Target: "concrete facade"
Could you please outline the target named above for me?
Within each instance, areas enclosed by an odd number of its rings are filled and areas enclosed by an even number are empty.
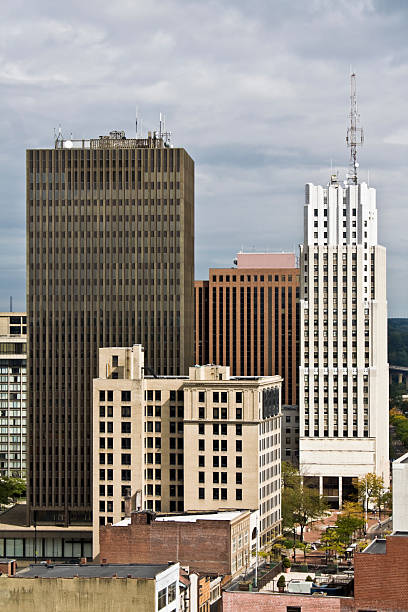
[[[299,373],[300,409],[300,468],[305,477],[317,477],[320,490],[326,490],[329,501],[334,506],[341,504],[344,490],[350,491],[351,483],[369,472],[374,472],[384,478],[385,486],[389,484],[388,443],[388,390],[386,282],[385,249],[377,244],[377,217],[375,190],[364,183],[343,185],[334,174],[327,187],[306,184],[305,205],[304,243],[301,248],[300,367]]]
[[[408,452],[392,463],[392,481],[393,485],[392,490],[392,519],[393,531],[408,532]]]
[[[183,148],[170,148],[161,136],[149,134],[148,138],[126,139],[124,132],[112,132],[107,136],[89,140],[67,141],[58,136],[54,149],[27,150],[27,303],[30,339],[28,359],[30,363],[29,390],[31,413],[29,425],[29,520],[33,520],[33,512],[50,522],[77,523],[91,522],[92,380],[97,374],[98,347],[140,343],[146,346],[146,365],[157,374],[185,374],[193,361],[194,201],[194,162]]]
[[[26,473],[27,411],[26,395],[27,365],[27,318],[25,312],[0,312],[0,476],[25,478]]]
[[[107,523],[116,523],[125,516],[128,496],[130,509],[148,509],[164,513],[188,511],[213,512],[222,509],[259,510],[261,543],[273,538],[280,533],[280,431],[281,423],[280,400],[281,377],[235,378],[230,376],[228,367],[206,366],[190,368],[189,377],[146,377],[144,371],[144,353],[140,344],[130,348],[100,349],[99,378],[94,380],[93,463],[94,557],[98,552],[98,528]]]
[[[134,575],[134,566],[110,566],[85,568],[81,566],[72,567],[54,566],[31,567],[18,573],[14,578],[1,578],[0,599],[0,607],[8,612],[28,612],[36,609],[63,612],[79,611],[84,612],[93,612],[97,610],[104,612],[125,612],[130,608],[142,612],[180,612],[179,577],[179,564],[173,564],[169,566],[156,566],[157,570],[147,567],[147,577],[143,577],[143,572],[138,567],[138,575]],[[62,574],[70,573],[70,577],[57,577],[60,567]],[[128,575],[123,574],[123,568],[127,571]]]
[[[282,412],[281,442],[282,450],[282,461],[287,461],[298,467],[299,462],[299,408],[295,405],[282,405]]]

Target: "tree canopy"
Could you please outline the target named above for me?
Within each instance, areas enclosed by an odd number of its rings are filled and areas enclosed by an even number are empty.
[[[282,514],[283,526],[290,529],[300,526],[300,538],[303,543],[304,528],[309,522],[317,519],[327,514],[328,509],[326,500],[319,494],[317,490],[304,485],[301,476],[298,471],[290,464],[283,462],[282,467],[282,479],[283,483],[282,498]]]
[[[26,483],[23,479],[11,477],[0,477],[0,504],[7,504],[10,500],[14,500],[24,495],[26,491]]]

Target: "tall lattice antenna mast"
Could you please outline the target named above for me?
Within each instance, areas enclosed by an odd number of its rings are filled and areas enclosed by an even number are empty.
[[[347,130],[346,142],[348,147],[350,147],[350,171],[347,176],[349,184],[358,184],[357,171],[359,164],[357,161],[357,146],[361,146],[364,141],[363,128],[358,127],[359,121],[359,114],[357,108],[356,83],[356,75],[353,71],[351,75],[351,87],[350,100],[351,104],[350,117],[350,125]]]

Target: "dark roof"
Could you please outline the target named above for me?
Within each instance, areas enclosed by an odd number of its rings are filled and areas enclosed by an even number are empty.
[[[127,577],[153,579],[160,573],[170,566],[166,564],[157,565],[149,564],[105,564],[101,565],[91,564],[78,565],[66,564],[32,564],[27,568],[22,570],[16,574],[15,578],[33,578],[37,577],[46,578],[71,578],[75,577],[88,578],[111,578],[115,575],[120,578],[125,578]]]
[[[363,553],[370,554],[385,554],[386,552],[386,540],[384,539],[375,539],[363,552]]]

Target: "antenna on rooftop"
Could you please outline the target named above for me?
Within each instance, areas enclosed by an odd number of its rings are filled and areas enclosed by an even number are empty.
[[[350,76],[351,82],[350,101],[351,105],[350,112],[350,125],[347,130],[346,142],[348,147],[350,148],[350,171],[347,176],[349,184],[358,184],[357,171],[359,165],[357,158],[357,147],[362,145],[364,141],[363,128],[358,127],[359,121],[359,114],[357,108],[356,85],[356,75],[353,71]]]
[[[136,107],[135,125],[136,133],[136,138],[138,138],[138,107]]]

